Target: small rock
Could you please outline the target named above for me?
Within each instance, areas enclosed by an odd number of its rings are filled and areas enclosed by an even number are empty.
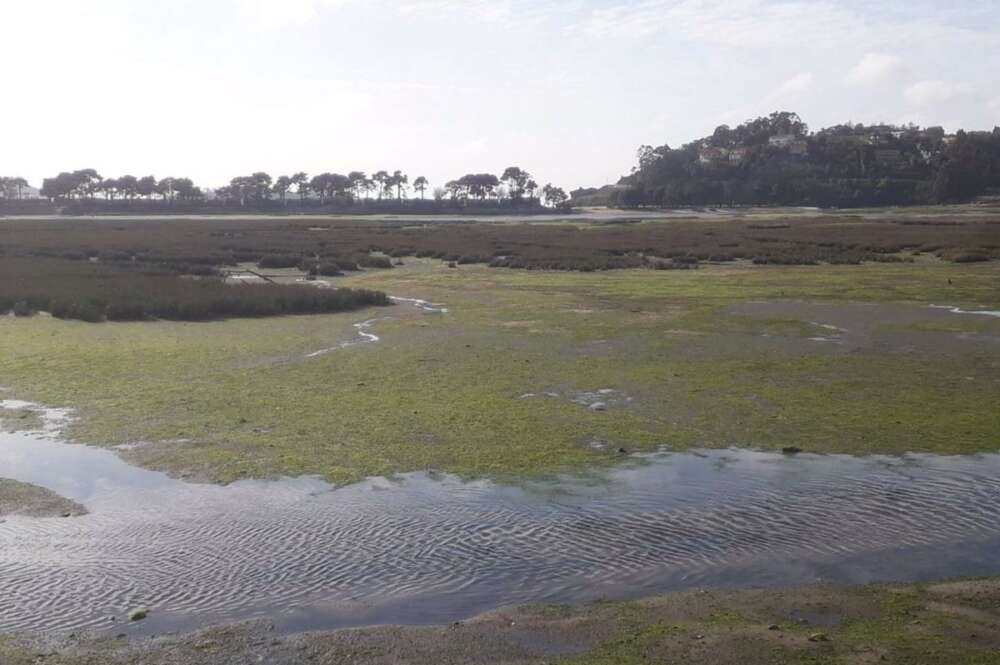
[[[827,635],[824,633],[813,633],[807,638],[811,642],[825,642],[829,641]]]
[[[781,627],[777,624],[771,624],[768,626],[768,630],[773,631],[779,631]]]
[[[700,634],[696,634],[694,638],[696,640],[700,640],[704,639],[704,635]]]
[[[598,411],[607,411],[607,405],[602,402],[595,402],[589,406],[589,410],[597,412]]]
[[[623,454],[621,455],[628,454],[628,452],[625,448],[621,447],[620,446],[617,450],[618,454]]]
[[[134,622],[143,620],[147,618],[149,613],[148,609],[144,607],[139,607],[129,612],[128,616],[129,620]]]
[[[793,446],[789,446],[787,447],[783,447],[781,450],[782,454],[791,455],[797,454],[803,452],[801,448]]]

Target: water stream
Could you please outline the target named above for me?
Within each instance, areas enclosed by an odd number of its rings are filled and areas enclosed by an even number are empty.
[[[68,414],[55,411],[47,432],[0,434],[0,476],[44,486],[85,505],[91,513],[79,518],[32,519],[10,516],[0,524],[0,631],[98,629],[121,630],[124,612],[140,604],[152,608],[150,619],[128,630],[154,632],[191,629],[218,622],[263,618],[288,631],[384,623],[437,623],[458,620],[502,605],[631,597],[668,590],[713,585],[794,585],[821,581],[847,583],[1000,573],[1000,455],[873,457],[784,455],[744,450],[666,452],[633,457],[612,469],[508,485],[421,472],[373,479],[337,490],[318,478],[243,481],[227,486],[192,484],[128,465],[110,450],[61,442],[56,433]]]

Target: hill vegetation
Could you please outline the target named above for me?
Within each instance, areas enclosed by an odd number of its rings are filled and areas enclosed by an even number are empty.
[[[734,205],[799,205],[829,207],[861,207],[966,202],[985,194],[1000,192],[1000,130],[947,133],[940,127],[844,124],[812,132],[796,113],[776,112],[731,128],[723,124],[713,134],[674,149],[668,145],[640,147],[637,166],[615,186],[573,192],[575,204],[603,204],[630,207],[654,206],[659,207]]]

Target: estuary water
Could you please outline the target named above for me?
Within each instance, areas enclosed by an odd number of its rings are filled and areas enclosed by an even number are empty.
[[[335,488],[318,478],[241,481],[228,486],[193,484],[129,465],[111,450],[65,443],[56,435],[63,413],[50,410],[48,432],[0,434],[0,476],[46,487],[87,507],[91,513],[79,518],[32,519],[10,516],[0,523],[0,631],[122,630],[126,611],[140,605],[151,608],[150,619],[127,629],[143,633],[193,629],[213,623],[265,618],[281,632],[388,623],[444,623],[505,605],[631,597],[699,586],[793,585],[818,582],[857,583],[1000,573],[1000,455],[872,457],[797,455],[741,450],[669,451],[630,457],[614,468],[511,485],[430,473],[412,473]]]

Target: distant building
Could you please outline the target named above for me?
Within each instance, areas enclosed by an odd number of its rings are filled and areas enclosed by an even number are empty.
[[[808,144],[806,140],[793,134],[783,134],[769,137],[769,146],[797,155],[804,155],[808,153]]]
[[[731,164],[739,164],[744,162],[749,157],[750,149],[744,146],[740,146],[729,150],[728,159]]]
[[[699,152],[699,162],[703,165],[717,165],[728,161],[730,151],[726,149],[712,146],[703,146]]]

